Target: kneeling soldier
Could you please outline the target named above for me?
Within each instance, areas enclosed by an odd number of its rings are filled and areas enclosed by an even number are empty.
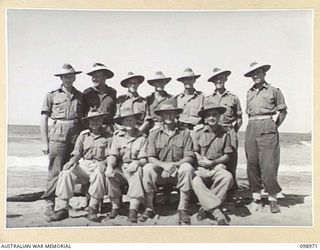
[[[129,186],[127,195],[130,199],[129,215],[128,222],[137,223],[137,215],[140,204],[144,196],[144,191],[142,183],[142,167],[146,164],[147,160],[145,154],[145,147],[147,139],[137,128],[138,121],[142,114],[143,113],[133,113],[130,108],[122,110],[121,116],[115,118],[115,122],[120,124],[123,129],[115,132],[108,158],[107,173],[107,177],[109,181],[110,188],[108,188],[113,208],[109,218],[115,218],[118,214],[120,199],[121,195],[122,195],[120,186],[124,184],[127,180]]]
[[[232,174],[226,170],[226,163],[229,161],[232,151],[230,139],[230,135],[218,124],[221,114],[225,112],[226,108],[218,106],[207,99],[204,104],[204,109],[199,112],[199,116],[204,117],[205,123],[204,127],[199,129],[195,132],[194,143],[194,149],[198,162],[198,168],[196,172],[196,175],[193,180],[193,189],[198,198],[201,205],[197,218],[200,220],[204,219],[207,214],[211,214],[217,221],[219,225],[227,225],[227,221],[224,215],[219,208],[219,207],[225,199],[228,190],[232,187],[233,183]]]
[[[105,118],[109,114],[105,114],[97,109],[93,108],[88,112],[88,116],[82,119],[89,121],[89,129],[82,132],[77,139],[74,150],[71,154],[72,158],[64,165],[63,170],[60,174],[57,185],[56,191],[57,201],[57,205],[62,208],[49,217],[47,221],[59,221],[69,217],[68,207],[69,205],[69,199],[73,197],[75,184],[84,184],[91,183],[88,192],[91,197],[89,205],[88,220],[96,222],[100,222],[100,218],[97,216],[99,204],[103,197],[107,191],[106,178],[105,174],[106,168],[106,158],[108,149],[113,135],[103,131],[103,123]],[[110,118],[112,120],[111,115],[109,115]]]
[[[157,189],[157,184],[161,183],[165,184],[172,183],[180,190],[180,200],[178,208],[179,224],[190,224],[190,217],[187,213],[192,184],[192,179],[194,174],[194,170],[191,164],[194,160],[195,157],[192,146],[192,140],[188,129],[180,129],[177,125],[176,121],[177,117],[183,110],[177,107],[174,99],[169,99],[161,104],[159,108],[154,111],[154,113],[162,118],[163,123],[161,127],[152,131],[150,134],[148,139],[147,154],[149,162],[143,169],[143,183],[146,194],[146,209],[142,215],[141,221],[143,221],[154,216],[154,209],[153,205],[154,193]]]

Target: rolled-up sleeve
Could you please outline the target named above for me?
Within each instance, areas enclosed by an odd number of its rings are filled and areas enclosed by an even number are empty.
[[[80,134],[77,139],[75,145],[74,149],[71,154],[71,155],[75,156],[80,159],[81,158],[83,157],[84,151],[84,147],[83,143],[84,139],[84,135],[82,134]]]
[[[277,111],[281,111],[282,110],[287,109],[287,107],[285,103],[285,99],[280,89],[276,89],[276,99]]]
[[[119,146],[119,138],[115,137],[112,140],[108,155],[108,156],[111,155],[116,156],[118,158],[120,157]]]
[[[51,93],[47,93],[46,97],[44,98],[41,110],[41,114],[48,113],[50,116],[52,109],[52,104],[51,97]]]

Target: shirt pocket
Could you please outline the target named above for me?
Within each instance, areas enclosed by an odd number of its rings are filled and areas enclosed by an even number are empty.
[[[95,152],[95,158],[98,160],[104,160],[106,156],[105,154],[106,150],[106,144],[98,143],[100,144],[97,144]]]
[[[69,119],[73,119],[82,118],[83,116],[83,104],[80,100],[76,99],[74,101],[73,99],[70,106],[69,117],[70,115]]]
[[[269,95],[264,95],[262,98],[262,105],[263,107],[272,109],[275,105],[275,97],[271,94],[267,94]]]
[[[67,100],[65,99],[58,98],[53,101],[52,111],[53,115],[53,118],[59,118],[57,119],[65,118],[66,114],[67,104]]]

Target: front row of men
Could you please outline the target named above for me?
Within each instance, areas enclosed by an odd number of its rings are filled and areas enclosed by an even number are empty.
[[[55,212],[48,216],[48,221],[56,221],[65,219],[69,217],[69,200],[73,195],[75,184],[82,184],[91,183],[88,192],[91,196],[89,205],[88,220],[99,222],[98,211],[99,205],[104,195],[108,195],[112,204],[112,209],[107,219],[114,219],[119,213],[121,195],[122,197],[121,186],[128,185],[127,195],[130,201],[128,221],[134,223],[138,222],[138,210],[143,201],[145,205],[145,210],[139,218],[140,221],[144,221],[155,216],[154,203],[154,196],[159,186],[173,184],[180,192],[180,199],[178,207],[179,224],[190,224],[190,217],[188,213],[191,192],[193,189],[199,200],[201,207],[198,218],[199,220],[205,218],[206,214],[211,214],[217,221],[219,225],[226,225],[227,221],[219,207],[225,199],[227,192],[233,185],[233,179],[231,173],[226,170],[226,164],[232,151],[229,134],[218,124],[220,115],[225,112],[226,108],[215,105],[209,100],[204,103],[204,108],[199,112],[199,116],[204,118],[206,125],[198,128],[194,136],[196,142],[192,141],[189,130],[180,128],[176,121],[182,109],[177,107],[174,99],[168,99],[154,112],[162,118],[162,126],[151,131],[148,140],[137,128],[137,123],[142,113],[132,113],[130,109],[123,111],[121,116],[114,118],[115,122],[121,125],[123,129],[112,134],[107,132],[102,126],[107,116],[97,109],[91,109],[85,119],[89,121],[89,129],[82,132],[77,139],[71,158],[65,165],[59,177],[56,189],[57,202]],[[112,123],[111,116],[106,119]]]

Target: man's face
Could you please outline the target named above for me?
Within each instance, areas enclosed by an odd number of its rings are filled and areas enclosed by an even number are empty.
[[[137,125],[137,121],[136,117],[132,116],[130,117],[126,117],[122,119],[122,125],[124,126],[126,130],[132,130]]]
[[[185,89],[192,89],[194,88],[194,84],[196,80],[195,78],[186,78],[181,82],[183,82]]]
[[[104,119],[103,117],[96,117],[89,119],[89,127],[92,129],[100,129],[102,127]]]
[[[105,73],[106,72],[101,71],[97,71],[92,73],[92,81],[95,87],[97,87],[105,83],[105,82],[107,78],[107,77]]]
[[[224,89],[225,87],[225,83],[227,80],[227,76],[223,74],[220,74],[213,78],[213,80],[212,80],[215,85],[216,89]]]
[[[162,81],[157,81],[153,83],[154,86],[156,91],[163,91],[165,87],[166,83]]]
[[[68,75],[63,75],[59,78],[62,80],[62,84],[66,87],[71,87],[73,86],[73,82],[74,82],[76,78],[75,79],[75,74],[66,74]]]
[[[132,78],[131,80],[130,78],[127,84],[127,87],[129,91],[129,92],[134,93],[136,93],[138,88],[140,84],[141,83],[137,80],[139,79]]]
[[[251,75],[251,77],[255,83],[256,84],[264,82],[266,74],[264,70],[261,68],[254,70]]]
[[[175,120],[177,116],[176,111],[172,110],[173,111],[166,111],[161,114],[162,119],[164,123],[169,125],[170,124],[176,123],[175,122]]]
[[[204,116],[205,120],[205,121],[208,125],[213,126],[218,125],[219,121],[221,115],[220,114],[217,110],[210,110],[206,111]]]

